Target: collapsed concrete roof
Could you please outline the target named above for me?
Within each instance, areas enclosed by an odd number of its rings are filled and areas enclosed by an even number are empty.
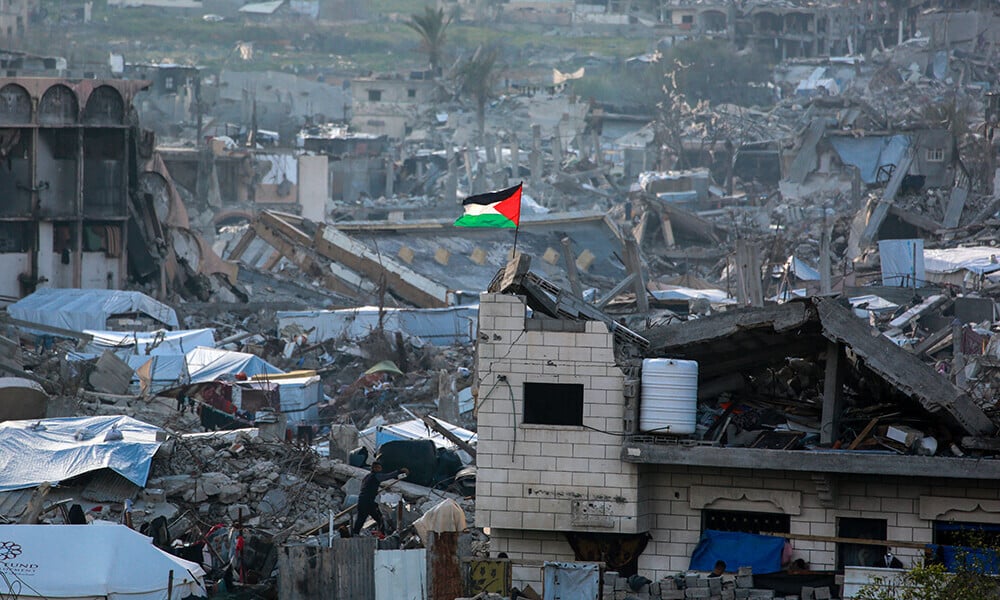
[[[868,370],[900,392],[918,401],[928,412],[946,417],[950,425],[970,435],[992,435],[998,428],[968,395],[919,359],[868,327],[836,299],[814,298],[810,300],[727,312],[699,319],[657,327],[645,333],[651,344],[646,356],[668,356],[697,360],[702,367],[702,377],[738,371],[795,355],[816,355],[826,350],[829,342],[845,344]]]

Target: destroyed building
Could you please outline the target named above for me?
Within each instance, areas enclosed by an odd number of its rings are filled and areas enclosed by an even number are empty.
[[[140,167],[142,138],[136,126],[132,99],[146,84],[128,81],[67,80],[27,77],[0,80],[3,99],[3,152],[7,166],[0,175],[0,188],[7,199],[2,206],[2,241],[0,295],[16,299],[34,290],[36,286],[122,288],[132,268],[138,267],[138,276],[147,275],[141,265],[128,263],[133,244],[142,247],[146,244],[129,223]]]
[[[350,124],[357,132],[385,135],[394,140],[402,140],[410,133],[425,105],[434,101],[439,93],[439,84],[430,71],[417,71],[402,75],[358,78],[350,80],[351,104]]]
[[[657,579],[691,568],[693,554],[706,530],[770,534],[791,540],[792,556],[833,578],[848,565],[869,564],[888,549],[909,563],[919,558],[927,544],[948,544],[954,530],[1000,523],[1000,495],[990,449],[997,426],[971,397],[914,356],[883,337],[874,337],[868,326],[837,300],[825,298],[729,312],[655,327],[638,334],[583,310],[572,295],[512,266],[481,298],[477,372],[478,436],[477,525],[489,529],[493,548],[519,560],[602,560],[624,575],[639,572]],[[651,360],[678,369],[665,385],[664,398],[686,393],[688,404],[658,403]],[[514,582],[538,582],[538,570],[514,566]]]

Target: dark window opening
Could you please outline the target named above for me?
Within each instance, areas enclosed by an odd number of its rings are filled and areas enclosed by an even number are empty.
[[[758,534],[765,533],[790,533],[790,516],[785,514],[741,511],[711,510],[707,509],[702,511],[702,531],[709,530]]]
[[[0,222],[0,253],[24,253],[30,251],[32,244],[33,223],[25,222]]]
[[[583,407],[584,385],[578,384],[527,383],[523,385],[524,397],[524,423],[531,424],[576,426],[583,426]]]
[[[416,98],[416,89],[407,89],[407,97],[410,98]]]
[[[76,239],[76,223],[55,223],[53,226],[53,236],[52,241],[54,253],[65,253],[75,252],[77,246]]]
[[[373,102],[377,102],[381,101],[382,97],[382,90],[368,90],[368,101]]]
[[[887,546],[860,544],[838,543],[837,548],[837,570],[842,571],[845,566],[868,566],[885,567],[885,557],[888,550]],[[873,519],[840,517],[838,521],[837,536],[845,538],[853,538],[877,540],[887,540],[887,521],[883,519]]]

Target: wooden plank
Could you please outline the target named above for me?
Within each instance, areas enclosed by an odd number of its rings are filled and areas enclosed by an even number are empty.
[[[255,239],[256,235],[253,228],[248,228],[229,255],[228,260],[233,261],[239,261],[242,256],[249,247],[253,240]]]
[[[765,535],[805,541],[813,541],[844,544],[851,544],[875,546],[883,546],[895,548],[906,548],[925,549],[928,543],[921,542],[912,542],[892,540],[875,540],[860,538],[856,538],[833,536],[828,536],[774,532],[762,532],[761,535]]]
[[[855,439],[848,445],[848,450],[855,450],[869,435],[879,422],[879,417],[877,417],[872,419]]]

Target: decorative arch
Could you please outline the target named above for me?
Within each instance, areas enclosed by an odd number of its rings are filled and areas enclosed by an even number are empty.
[[[83,120],[84,124],[101,125],[122,125],[125,117],[125,103],[120,93],[113,87],[106,85],[101,85],[94,89],[87,101],[83,114]]]
[[[79,103],[76,93],[66,85],[56,84],[49,88],[43,95],[39,104],[39,123],[45,125],[71,125],[78,122],[79,112]]]
[[[0,88],[0,123],[5,124],[27,124],[31,122],[32,112],[32,100],[29,92],[23,87],[17,84],[11,83]]]

